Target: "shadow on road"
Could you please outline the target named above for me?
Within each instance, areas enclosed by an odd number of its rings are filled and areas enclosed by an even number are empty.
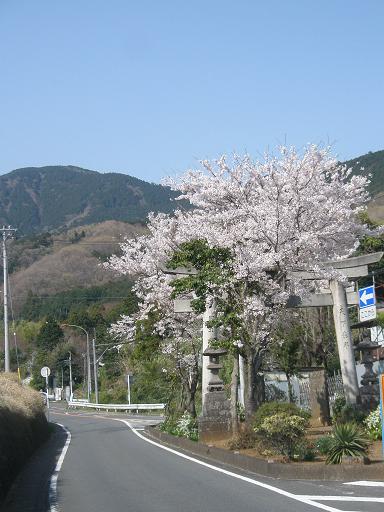
[[[66,435],[63,429],[52,423],[52,433],[48,441],[35,452],[21,471],[12,486],[4,501],[0,506],[0,512],[49,512],[49,502],[48,497],[50,478],[55,468],[57,460],[66,441]]]

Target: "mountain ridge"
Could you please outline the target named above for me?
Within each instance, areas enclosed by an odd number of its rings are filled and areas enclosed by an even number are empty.
[[[115,220],[133,223],[144,222],[150,211],[170,213],[174,208],[172,201],[177,195],[167,187],[147,182],[138,178],[119,173],[103,173],[73,166],[45,166],[20,168],[0,176],[0,223],[15,225],[23,235],[78,226],[108,220]]]
[[[116,172],[100,172],[72,165],[51,166],[18,168],[0,176],[0,224],[12,225],[18,228],[20,235],[31,235],[47,231],[64,230],[75,227],[113,220],[131,223],[144,223],[150,211],[169,213],[174,210],[177,193],[162,185],[151,183],[129,175]],[[368,153],[344,162],[348,167],[352,167],[353,174],[372,175],[369,191],[373,197],[367,212],[377,222],[384,222],[384,150]]]

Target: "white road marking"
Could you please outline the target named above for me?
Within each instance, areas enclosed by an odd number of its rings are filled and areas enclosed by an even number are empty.
[[[353,482],[349,482],[343,484],[345,485],[363,486],[370,487],[384,487],[384,481],[355,481]]]
[[[66,441],[60,455],[53,473],[50,480],[49,492],[49,496],[50,512],[58,512],[57,501],[57,482],[59,473],[70,443],[71,441],[71,434],[69,430],[61,424],[55,423],[59,426],[65,431],[66,435]]]
[[[339,509],[323,504],[317,503],[309,496],[296,495],[260,481],[240,475],[205,462],[177,451],[145,437],[141,434],[126,420],[114,418],[109,418],[111,419],[122,422],[127,425],[136,436],[149,443],[176,455],[180,457],[198,464],[213,470],[232,477],[266,489],[273,492],[314,507],[329,512],[344,512]]]
[[[367,502],[380,503],[384,503],[384,497],[366,497],[348,496],[342,495],[344,496],[324,496],[320,495],[316,496],[310,495],[296,495],[305,499],[320,501],[333,501],[356,502]]]
[[[384,498],[378,498],[346,496],[296,495],[262,482],[223,469],[177,451],[147,438],[138,432],[138,430],[146,430],[142,428],[135,428],[127,421],[123,419],[92,415],[96,418],[119,421],[125,424],[137,436],[143,440],[160,448],[170,452],[178,456],[227,475],[247,482],[269,490],[300,502],[305,503],[313,507],[330,512],[348,512],[320,503],[316,501],[332,501],[384,503]],[[57,506],[57,484],[58,474],[60,470],[71,440],[71,434],[63,425],[56,423],[64,429],[67,435],[67,440],[57,463],[55,470],[51,478],[49,495],[50,499],[50,512],[59,512]],[[362,481],[360,482],[350,482],[345,485],[351,485],[384,486],[384,482],[378,482]],[[72,416],[87,416],[89,415],[75,414]],[[134,421],[140,422],[136,418]],[[360,511],[350,511],[354,512]]]

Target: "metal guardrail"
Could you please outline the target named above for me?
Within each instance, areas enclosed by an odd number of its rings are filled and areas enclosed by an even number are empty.
[[[76,408],[80,407],[83,408],[87,408],[99,410],[105,410],[109,413],[109,410],[117,412],[118,411],[127,411],[132,410],[137,412],[137,413],[141,410],[164,410],[166,404],[98,404],[79,401],[71,401],[67,403],[69,408]]]

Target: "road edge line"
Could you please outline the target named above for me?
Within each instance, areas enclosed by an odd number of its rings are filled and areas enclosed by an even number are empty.
[[[140,433],[126,420],[115,418],[113,418],[113,421],[119,421],[125,424],[136,436],[149,443],[185,459],[189,460],[203,466],[213,470],[241,480],[266,489],[276,493],[325,511],[330,512],[343,512],[339,509],[315,502],[306,497],[296,495],[284,490],[266,483],[253,479],[213,465],[190,456],[169,447],[147,438]]]
[[[66,441],[62,449],[62,450],[50,479],[49,490],[49,512],[59,512],[57,501],[57,483],[59,474],[65,457],[71,441],[71,434],[69,430],[63,425],[59,423],[54,423],[65,431],[66,435]]]

